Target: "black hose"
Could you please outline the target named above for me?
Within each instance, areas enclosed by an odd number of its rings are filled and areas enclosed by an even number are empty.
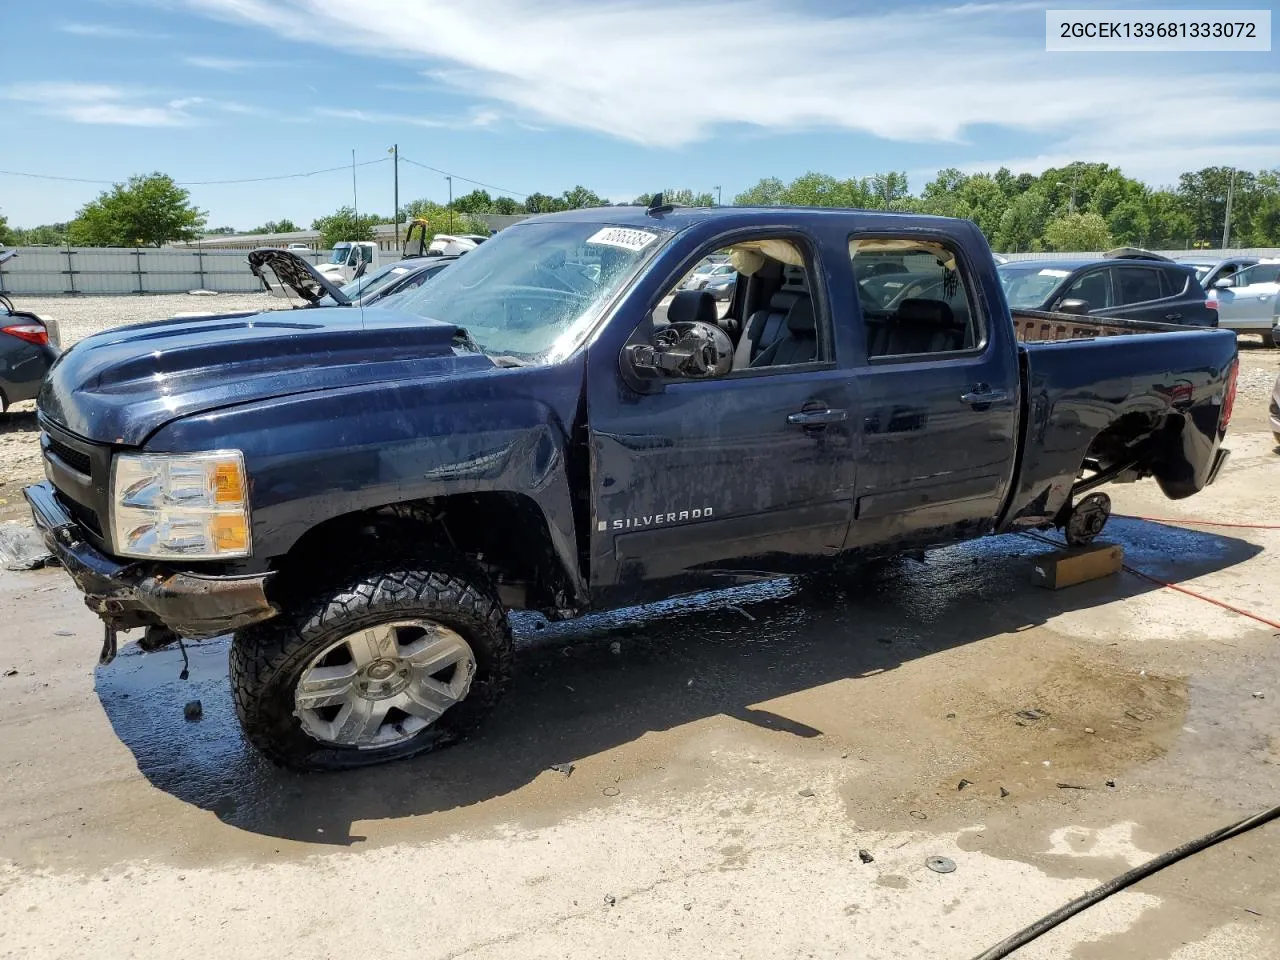
[[[1280,818],[1280,804],[1260,813],[1186,843],[1123,874],[1068,903],[975,957],[974,960],[1001,960],[1060,924],[1091,906],[1175,863],[1218,843]]]

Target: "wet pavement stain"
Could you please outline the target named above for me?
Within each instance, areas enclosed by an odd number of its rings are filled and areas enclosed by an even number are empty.
[[[466,808],[512,792],[536,780],[551,764],[604,753],[643,736],[722,715],[799,741],[825,737],[824,724],[786,716],[758,705],[829,684],[885,674],[917,659],[1037,624],[1062,611],[1086,608],[1158,589],[1151,584],[1125,575],[1051,594],[1028,585],[1028,560],[1051,548],[1022,537],[1004,535],[931,552],[924,564],[900,559],[862,578],[835,575],[780,580],[550,624],[524,613],[513,616],[518,642],[516,683],[482,731],[469,741],[432,755],[356,773],[300,775],[274,767],[241,738],[226,680],[227,638],[189,645],[191,680],[178,680],[181,658],[176,649],[145,655],[130,643],[115,663],[96,672],[95,689],[114,730],[153,786],[246,832],[316,844],[348,844],[365,839],[352,825]],[[1107,538],[1123,544],[1130,561],[1170,580],[1184,579],[1244,561],[1260,549],[1239,539],[1138,521],[1114,521]],[[182,706],[195,698],[203,703],[203,719],[186,722]],[[601,786],[583,784],[598,799]]]

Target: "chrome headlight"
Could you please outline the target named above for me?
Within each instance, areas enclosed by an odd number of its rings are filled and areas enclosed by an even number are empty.
[[[154,558],[219,559],[250,556],[252,548],[247,484],[242,453],[236,449],[194,454],[119,454],[113,459],[111,490],[111,523],[114,552],[124,556]]]

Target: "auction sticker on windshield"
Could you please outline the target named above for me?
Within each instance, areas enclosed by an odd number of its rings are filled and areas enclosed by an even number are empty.
[[[642,230],[617,227],[608,227],[600,230],[587,239],[586,243],[612,246],[636,252],[642,250],[656,239],[658,234]]]
[[[1058,277],[1060,278],[1069,276],[1070,271],[1052,268],[1044,268],[1039,271],[1039,275],[1044,276]]]

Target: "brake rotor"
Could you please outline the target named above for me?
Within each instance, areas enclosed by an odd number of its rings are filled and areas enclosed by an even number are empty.
[[[1078,502],[1073,508],[1065,529],[1066,540],[1070,546],[1083,546],[1092,542],[1101,532],[1110,517],[1111,509],[1111,501],[1105,493],[1096,492],[1088,495]]]

